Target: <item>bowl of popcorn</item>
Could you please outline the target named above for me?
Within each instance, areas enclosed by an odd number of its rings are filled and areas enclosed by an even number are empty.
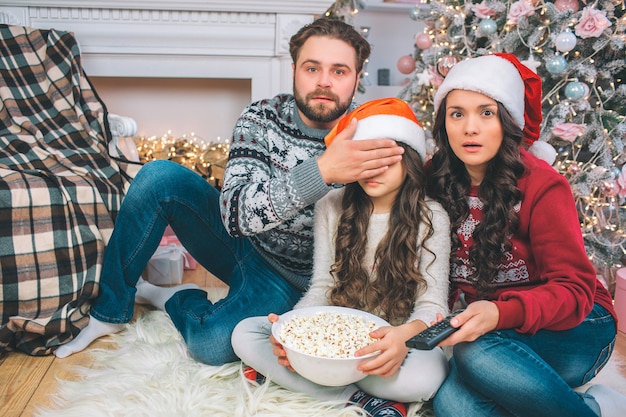
[[[292,367],[297,373],[315,383],[326,386],[344,386],[361,380],[367,375],[356,369],[358,365],[379,354],[378,352],[358,357],[353,356],[356,351],[376,341],[368,334],[379,327],[390,325],[386,321],[370,313],[350,308],[331,306],[319,306],[292,310],[281,315],[278,321],[272,324],[272,335],[283,347]]]

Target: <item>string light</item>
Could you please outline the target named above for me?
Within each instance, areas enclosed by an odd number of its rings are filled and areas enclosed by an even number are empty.
[[[133,138],[136,144],[140,162],[148,163],[154,160],[170,160],[193,170],[205,178],[214,186],[220,187],[223,181],[223,175],[230,148],[230,143],[218,137],[215,142],[207,142],[193,133],[189,135],[185,134],[179,137],[173,136],[170,130],[160,137],[154,136],[138,136]]]

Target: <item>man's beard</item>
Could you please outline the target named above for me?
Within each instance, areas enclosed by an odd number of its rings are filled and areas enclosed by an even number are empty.
[[[352,100],[350,99],[342,103],[338,97],[330,91],[324,90],[316,90],[306,95],[306,97],[302,97],[296,87],[294,82],[293,90],[296,103],[299,110],[310,120],[317,123],[328,123],[334,121],[343,115],[347,111],[351,104]],[[335,104],[335,108],[333,109],[323,104],[312,106],[308,104],[312,97],[319,96],[321,95],[330,98]]]

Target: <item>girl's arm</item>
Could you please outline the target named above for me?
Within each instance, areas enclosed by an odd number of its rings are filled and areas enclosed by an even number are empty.
[[[316,204],[314,218],[314,259],[313,274],[309,288],[294,308],[299,308],[325,305],[329,305],[328,296],[328,292],[334,284],[330,269],[335,257],[335,237],[338,221],[340,214],[341,200],[343,193],[343,189],[338,189],[330,192]]]
[[[422,293],[418,294],[413,311],[408,321],[419,320],[428,325],[437,320],[438,313],[444,316],[449,312],[448,303],[450,260],[451,243],[450,236],[450,221],[447,213],[440,204],[428,199],[427,201],[432,213],[432,219],[433,235],[422,243],[419,254],[419,269],[426,281],[427,287]],[[425,230],[420,230],[420,240],[425,234]]]

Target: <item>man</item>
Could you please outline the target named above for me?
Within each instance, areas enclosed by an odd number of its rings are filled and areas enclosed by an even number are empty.
[[[106,251],[98,296],[91,307],[89,324],[70,342],[58,348],[54,354],[61,358],[82,350],[99,337],[120,331],[132,318],[135,300],[149,303],[167,312],[185,340],[191,354],[196,360],[212,365],[219,365],[237,360],[229,341],[235,324],[247,317],[284,312],[292,308],[308,285],[312,269],[313,210],[315,202],[338,184],[344,184],[377,175],[402,158],[403,149],[390,139],[351,141],[357,123],[351,124],[326,150],[323,137],[350,108],[364,64],[371,50],[367,41],[349,25],[337,20],[319,19],[303,28],[290,39],[290,51],[293,61],[293,95],[285,94],[253,103],[243,112],[235,126],[221,194],[195,173],[171,161],[152,161],[139,171],[124,200]],[[141,274],[158,245],[168,223],[188,251],[205,268],[230,286],[229,295],[215,304],[207,300],[206,293],[192,283],[170,288],[158,287],[140,280]]]

